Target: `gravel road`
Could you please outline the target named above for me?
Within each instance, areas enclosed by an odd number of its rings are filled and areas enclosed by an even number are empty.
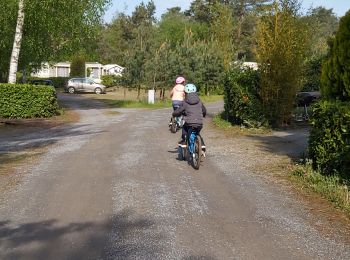
[[[108,109],[96,101],[86,99],[77,95],[62,95],[62,99],[81,116],[79,122],[72,125],[39,131],[26,135],[0,136],[0,152],[16,151],[29,147],[50,144],[50,149],[33,164],[28,164],[18,169],[23,180],[0,196],[0,259],[182,259],[186,260],[209,259],[350,259],[350,248],[348,242],[335,232],[320,232],[320,226],[332,230],[332,226],[311,213],[309,209],[291,193],[272,184],[250,170],[249,151],[242,150],[234,138],[225,139],[221,133],[209,126],[208,119],[203,134],[208,147],[207,158],[199,171],[192,169],[186,162],[177,160],[176,144],[180,136],[169,133],[167,125],[171,109],[152,110]],[[207,104],[210,113],[214,113],[221,109],[222,103]]]

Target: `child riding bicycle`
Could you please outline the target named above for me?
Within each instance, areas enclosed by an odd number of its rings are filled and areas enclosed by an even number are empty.
[[[198,95],[196,86],[193,84],[187,84],[184,89],[185,93],[185,98],[183,104],[173,112],[173,116],[178,117],[176,116],[184,115],[185,124],[183,125],[182,132],[181,140],[179,143],[180,146],[184,147],[186,143],[186,137],[188,137],[191,131],[196,131],[198,136],[203,126],[203,119],[206,115],[206,109],[200,99]],[[202,144],[202,148],[205,152],[205,145],[203,140],[201,136]]]
[[[170,93],[170,96],[172,100],[172,104],[174,112],[178,107],[179,107],[182,105],[185,95],[184,88],[185,78],[181,76],[180,76],[176,78],[175,82],[176,84],[173,88]],[[172,122],[170,119],[169,127],[170,125],[171,127]]]

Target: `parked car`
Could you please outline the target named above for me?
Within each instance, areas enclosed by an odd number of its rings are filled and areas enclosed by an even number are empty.
[[[45,85],[54,86],[53,82],[52,81],[52,80],[36,79],[37,80],[32,80],[30,83],[30,84],[35,85]]]
[[[84,93],[90,92],[94,93],[93,92],[97,94],[106,93],[106,86],[103,85],[95,82],[89,78],[73,78],[69,80],[68,80],[67,84],[65,87],[65,91],[71,94],[78,92],[86,92]]]
[[[50,86],[54,91],[56,96],[57,93],[52,80],[36,79],[37,80],[32,80],[31,79],[30,84],[35,85],[41,85]]]
[[[301,107],[305,106],[309,106],[313,103],[317,101],[320,97],[320,92],[299,92],[296,97],[296,100],[297,106],[301,106]]]

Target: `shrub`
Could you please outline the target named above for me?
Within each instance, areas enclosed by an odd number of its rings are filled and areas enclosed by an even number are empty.
[[[313,57],[307,60],[305,66],[305,73],[302,91],[307,91],[305,92],[312,91],[319,91],[321,87],[321,81],[322,65],[322,61],[324,57],[320,56],[316,57]]]
[[[316,104],[313,109],[313,118],[311,122],[313,127],[310,133],[309,144],[309,155],[313,162],[313,167],[320,169],[322,173],[330,175],[328,174],[340,173],[343,177],[350,178],[350,103],[337,101],[323,101]]]
[[[344,101],[350,101],[350,57],[349,53],[350,43],[350,11],[348,11],[344,17],[340,21],[339,29],[336,34],[334,39],[330,43],[330,52],[327,59],[324,63],[322,68],[322,72],[321,85],[322,95],[328,99],[338,99]]]
[[[45,117],[49,117],[57,114],[58,110],[58,105],[56,96],[55,92],[53,88],[49,86],[39,86],[24,84],[0,84],[0,117],[5,118],[26,118]]]
[[[111,75],[104,75],[100,78],[102,79],[102,84],[106,86],[107,87],[112,87],[120,84],[121,82],[121,76]]]
[[[49,77],[51,78],[46,78],[52,81],[54,85],[55,88],[61,88],[65,87],[66,84],[69,79],[68,77]]]
[[[259,95],[259,80],[257,71],[249,69],[242,70],[238,68],[235,68],[227,73],[224,85],[224,108],[225,110],[224,115],[231,123],[251,127],[257,127],[268,124],[262,113],[261,102]]]
[[[79,56],[74,56],[72,60],[70,69],[70,77],[85,77],[85,60],[83,57]]]

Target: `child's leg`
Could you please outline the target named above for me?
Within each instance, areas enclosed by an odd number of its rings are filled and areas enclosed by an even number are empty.
[[[186,137],[187,135],[188,137],[188,132],[189,128],[187,124],[185,123],[182,128],[182,137],[181,135],[182,141],[185,141]]]

